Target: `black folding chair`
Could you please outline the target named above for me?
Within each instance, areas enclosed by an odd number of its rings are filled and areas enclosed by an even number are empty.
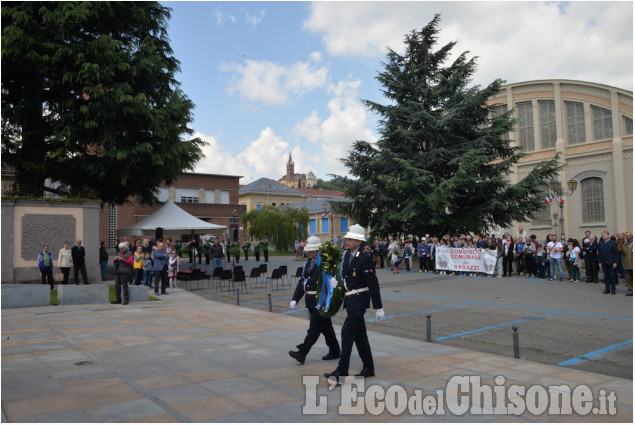
[[[231,282],[232,278],[232,271],[230,270],[222,270],[220,277],[219,284],[221,287],[226,280],[228,286],[228,290],[229,290],[229,286]],[[218,285],[217,288],[218,290]]]
[[[263,280],[264,283],[264,278],[268,277],[267,276],[268,271],[267,268],[267,264],[260,264],[259,268],[261,276],[261,277]]]
[[[279,269],[281,274],[282,283],[283,289],[284,287],[284,278],[286,277],[290,284],[287,267],[288,266],[284,265],[277,268]]]
[[[222,267],[218,267],[213,271],[212,276],[212,283],[216,283],[216,287],[218,290],[218,286],[220,282],[220,278],[223,271],[223,269]]]
[[[247,293],[247,285],[244,271],[243,270],[239,270],[234,273],[232,280],[232,290],[234,290],[234,284],[237,283],[239,284],[239,290],[241,285],[245,288],[244,293]]]
[[[278,289],[278,283],[282,278],[281,272],[280,269],[277,269],[273,270],[272,275],[268,277],[266,277],[267,281],[271,283],[271,288],[273,291],[273,282],[275,279],[276,283],[276,289]],[[266,286],[265,284],[265,288],[266,290]]]
[[[294,276],[292,276],[296,278],[295,284],[296,283],[297,286],[297,284],[299,280],[302,276],[303,267],[301,266],[302,267],[298,267]]]
[[[262,281],[260,273],[260,269],[259,267],[255,267],[251,269],[251,273],[248,277],[250,285],[251,287],[253,284],[255,278],[258,283],[262,283]]]

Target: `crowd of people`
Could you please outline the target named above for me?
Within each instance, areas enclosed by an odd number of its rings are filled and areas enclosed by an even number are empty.
[[[599,239],[588,230],[580,240],[571,237],[563,244],[556,235],[551,233],[541,244],[535,235],[527,235],[521,226],[516,236],[506,233],[501,237],[481,234],[475,237],[469,235],[455,236],[432,237],[428,234],[422,237],[413,237],[402,240],[391,238],[385,239],[379,238],[369,243],[366,248],[374,257],[376,269],[387,268],[394,273],[399,273],[402,263],[407,272],[411,272],[414,257],[418,257],[419,271],[440,274],[473,275],[480,274],[436,269],[436,251],[440,248],[476,248],[496,250],[496,268],[493,276],[500,278],[514,275],[534,278],[563,281],[565,268],[570,282],[580,282],[582,278],[582,269],[584,269],[586,282],[600,283],[598,271],[602,270],[605,286],[604,294],[615,294],[615,288],[619,278],[625,279],[628,287],[627,296],[632,296],[632,233],[618,232],[612,236],[609,231],[604,231]]]
[[[563,244],[555,234],[549,234],[542,244],[535,235],[528,235],[521,226],[515,237],[506,232],[502,237],[481,234],[475,237],[469,235],[432,237],[428,234],[422,237],[411,237],[403,240],[392,238],[379,238],[365,244],[364,249],[373,259],[377,269],[387,268],[395,274],[405,267],[405,272],[412,272],[413,260],[418,259],[419,272],[445,274],[490,276],[483,273],[471,273],[443,270],[436,268],[436,251],[441,247],[458,248],[476,248],[496,250],[496,267],[493,276],[500,278],[514,275],[533,278],[563,281],[565,268],[570,282],[581,282],[583,278],[582,271],[586,282],[600,283],[600,270],[605,284],[604,294],[615,294],[619,279],[625,279],[628,287],[627,296],[632,296],[632,233],[617,232],[613,235],[604,230],[599,238],[587,230],[581,239],[570,238]],[[114,261],[116,275],[126,274],[126,284],[144,285],[154,288],[156,295],[167,294],[166,287],[176,287],[178,274],[183,255],[187,253],[190,263],[203,264],[203,256],[206,265],[212,264],[213,269],[223,266],[224,259],[239,263],[241,248],[246,262],[253,251],[256,261],[260,261],[260,255],[264,252],[264,262],[268,261],[269,241],[267,237],[252,244],[246,240],[242,245],[237,241],[220,243],[219,238],[209,238],[204,241],[199,237],[187,242],[148,238],[135,241],[132,248],[126,238],[118,245],[120,251]],[[88,284],[85,262],[85,250],[79,238],[71,249],[66,241],[58,254],[58,264],[62,284],[68,284],[71,266],[74,270],[74,283],[79,284],[80,273],[84,284]],[[42,283],[54,288],[53,267],[53,257],[48,246],[43,246],[42,251],[38,256],[38,265],[41,272]],[[101,278],[105,281],[107,268],[108,254],[102,241],[100,247]],[[294,245],[296,257],[305,257],[305,241],[296,241]],[[128,257],[121,257],[122,243],[131,255],[131,270],[128,274]],[[344,249],[344,240],[339,236],[334,243]]]

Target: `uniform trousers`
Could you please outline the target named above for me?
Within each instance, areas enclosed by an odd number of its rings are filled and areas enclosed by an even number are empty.
[[[344,376],[348,374],[349,367],[353,344],[356,346],[364,367],[374,371],[374,364],[371,349],[368,338],[364,317],[366,308],[361,308],[357,305],[353,308],[347,309],[347,316],[342,326],[341,333],[342,346],[341,355],[338,367],[340,374]],[[351,296],[355,297],[369,297],[368,292]]]
[[[311,315],[310,318],[310,325],[303,343],[297,346],[298,350],[303,354],[307,354],[320,337],[320,335],[324,335],[326,343],[329,348],[329,354],[336,355],[340,355],[340,349],[335,332],[333,328],[331,318],[326,318],[321,316],[316,308],[308,308]]]

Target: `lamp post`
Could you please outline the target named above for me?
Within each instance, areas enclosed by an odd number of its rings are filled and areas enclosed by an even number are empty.
[[[329,208],[330,204],[326,201],[322,203],[324,214],[328,214],[326,219],[330,221],[329,222],[330,238],[331,242],[334,242],[333,237],[333,229],[332,225],[335,219],[331,220],[329,219],[332,218],[332,212]]]
[[[565,241],[564,220],[564,198],[572,195],[575,191],[577,187],[578,182],[576,180],[572,179],[567,182],[567,188],[565,189],[562,184],[558,181],[554,179],[549,183],[549,187],[552,193],[559,198],[560,215],[561,235],[561,241],[564,245]]]

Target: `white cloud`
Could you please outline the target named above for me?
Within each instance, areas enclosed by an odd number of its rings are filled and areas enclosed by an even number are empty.
[[[607,84],[631,90],[633,85],[633,2],[571,2],[565,5],[554,2],[479,2],[311,2],[311,14],[304,24],[305,29],[321,34],[326,51],[335,56],[370,56],[385,57],[386,46],[402,53],[404,35],[413,30],[418,30],[432,20],[436,12],[441,14],[440,34],[437,48],[450,41],[457,41],[454,54],[469,50],[471,56],[479,56],[475,83],[485,85],[500,77],[510,83],[538,79],[577,79]]]
[[[348,171],[339,159],[347,157],[353,143],[357,140],[364,140],[370,142],[375,142],[376,138],[372,131],[367,128],[369,123],[369,114],[358,98],[359,80],[348,80],[329,85],[328,92],[333,96],[328,103],[329,116],[322,121],[317,112],[313,111],[307,118],[295,125],[293,131],[295,135],[304,138],[316,146],[310,148],[311,152],[307,157],[309,164],[313,164],[315,170],[319,178],[328,179],[327,174],[347,175]]]
[[[244,98],[251,101],[256,101],[271,105],[277,105],[290,102],[291,96],[300,96],[317,88],[326,86],[328,71],[327,67],[317,67],[314,63],[321,59],[321,55],[313,53],[307,62],[296,62],[287,66],[280,65],[269,61],[246,60],[243,65],[231,64],[222,65],[222,70],[235,72],[228,88],[230,94],[237,92]]]
[[[245,16],[247,23],[248,24],[254,26],[258,25],[264,18],[266,13],[264,9],[262,9],[254,14],[242,8],[241,9]]]
[[[255,175],[244,163],[234,156],[218,143],[215,137],[196,132],[193,137],[197,137],[206,142],[202,149],[205,156],[195,167],[195,172],[201,173],[212,174],[239,175],[244,176],[241,182],[248,181]]]
[[[285,165],[288,158],[289,148],[289,144],[276,135],[270,126],[261,131],[257,140],[251,142],[245,150],[238,154],[238,159],[241,163],[254,169],[257,176],[267,176],[268,178],[277,179],[286,173]]]
[[[223,8],[218,7],[212,10],[212,14],[216,19],[216,25],[222,25],[225,20],[230,20],[232,24],[236,22],[236,18],[231,14],[221,9]]]

